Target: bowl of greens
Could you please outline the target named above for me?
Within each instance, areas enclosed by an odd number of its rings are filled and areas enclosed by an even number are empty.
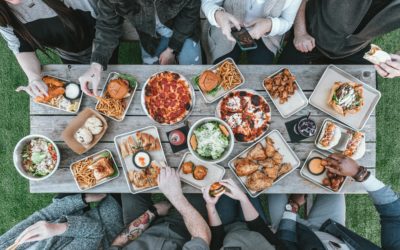
[[[233,133],[229,125],[220,119],[213,117],[208,117],[199,120],[192,125],[189,131],[188,136],[188,147],[190,151],[198,160],[209,163],[218,163],[226,159],[231,153],[233,149],[234,145],[234,138]]]
[[[16,168],[20,175],[27,179],[35,181],[47,179],[49,177],[56,171],[59,165],[60,161],[60,153],[56,145],[53,141],[46,137],[41,135],[28,135],[20,140],[17,144],[14,150],[13,158],[14,164]]]

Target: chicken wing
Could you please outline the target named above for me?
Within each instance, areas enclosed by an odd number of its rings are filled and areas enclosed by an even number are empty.
[[[260,144],[262,143],[258,143],[248,152],[247,157],[252,160],[259,161],[264,160],[266,159],[266,155],[263,146]]]
[[[285,163],[281,164],[281,165],[278,172],[278,177],[287,173],[292,169],[292,165],[289,163]]]
[[[249,159],[245,158],[240,158],[236,160],[235,160],[234,164],[237,176],[247,176],[253,173],[258,170],[259,166],[254,162]]]

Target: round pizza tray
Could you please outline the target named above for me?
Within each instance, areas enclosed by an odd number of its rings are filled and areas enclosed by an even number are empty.
[[[193,87],[191,83],[182,74],[172,71],[160,71],[150,76],[146,81],[142,89],[141,98],[141,104],[144,111],[147,116],[153,121],[161,125],[166,126],[178,124],[183,122],[188,119],[188,118],[192,112],[193,108],[195,104],[195,92]],[[175,73],[179,75],[181,79],[182,79],[186,82],[189,87],[191,95],[191,102],[192,100],[191,106],[187,113],[183,119],[177,122],[173,123],[161,123],[156,121],[149,113],[146,106],[145,101],[145,90],[147,86],[150,79],[158,74],[163,73],[161,72],[166,72]]]
[[[221,112],[221,106],[222,102],[225,98],[229,97],[230,94],[234,94],[234,93],[242,91],[247,92],[251,94],[259,96],[268,106],[270,111],[269,113],[270,115],[270,119],[269,123],[270,123],[272,118],[271,113],[271,107],[264,97],[255,91],[251,89],[238,89],[231,91],[231,92],[220,99],[216,107],[216,111],[215,113],[216,117],[217,117],[225,122],[227,122],[226,121],[222,119]],[[270,126],[268,125],[264,131],[258,136],[252,140],[248,141],[238,141],[235,136],[235,141],[240,142],[238,143],[243,143],[247,144],[252,143],[260,139],[267,131]]]

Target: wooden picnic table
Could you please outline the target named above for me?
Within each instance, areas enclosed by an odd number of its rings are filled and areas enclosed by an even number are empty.
[[[101,89],[109,72],[119,72],[132,74],[138,79],[139,86],[123,122],[117,122],[107,118],[109,127],[101,141],[93,148],[82,155],[75,154],[63,141],[60,135],[70,121],[76,115],[50,108],[30,102],[30,133],[44,135],[55,141],[60,149],[61,161],[59,168],[54,175],[44,181],[30,181],[30,192],[35,193],[71,193],[80,192],[69,169],[71,163],[104,149],[111,150],[119,166],[120,174],[118,178],[85,192],[126,193],[130,192],[116,150],[113,140],[116,135],[154,124],[158,127],[166,157],[170,166],[177,167],[185,152],[173,153],[167,141],[166,132],[181,126],[182,124],[171,126],[160,126],[145,115],[140,102],[140,97],[143,85],[148,77],[157,72],[167,70],[178,72],[191,79],[205,69],[209,68],[209,65],[191,66],[171,65],[167,66],[149,65],[117,65],[109,67],[102,77],[100,87]],[[291,142],[284,123],[305,115],[311,112],[311,117],[317,122],[318,130],[324,119],[329,117],[328,115],[310,105],[288,119],[283,119],[269,98],[262,86],[263,79],[283,67],[282,65],[265,65],[261,66],[247,65],[238,65],[245,78],[245,84],[241,87],[253,89],[266,98],[271,107],[271,125],[268,131],[275,129],[279,130],[301,161],[301,166],[311,150],[316,148],[314,144],[315,137],[296,143]],[[268,189],[265,193],[331,193],[301,177],[298,169]],[[286,65],[296,75],[298,82],[308,98],[309,97],[327,66],[321,65]],[[376,151],[376,119],[374,111],[363,130],[366,134],[366,152],[364,157],[358,161],[370,170],[375,175]],[[42,68],[44,73],[78,82],[78,78],[89,67],[84,65],[47,65]],[[376,75],[373,66],[367,65],[338,65],[338,67],[346,71],[375,88],[376,84]],[[212,104],[206,104],[200,93],[196,88],[196,103],[193,111],[188,120],[190,125],[202,117],[215,116],[216,102]],[[342,189],[341,193],[366,193],[360,183],[348,181]],[[227,162],[250,145],[236,142],[233,152],[221,165],[228,169]],[[84,95],[80,110],[89,107],[94,109],[97,100]],[[183,183],[183,191],[187,193],[197,193],[201,191],[189,185]],[[232,178],[237,181],[231,170],[227,169],[225,178]],[[160,192],[157,188],[150,192]]]

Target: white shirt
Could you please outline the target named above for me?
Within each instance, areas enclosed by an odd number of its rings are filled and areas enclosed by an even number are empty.
[[[275,18],[269,17],[272,22],[272,27],[271,31],[267,36],[272,36],[281,35],[285,34],[292,26],[298,10],[301,4],[301,0],[286,0],[285,4],[282,11],[281,16]],[[251,19],[255,20],[257,18],[265,18],[263,11],[264,9],[264,5],[267,0],[245,0],[247,3],[246,11],[245,20],[241,20],[246,22]],[[202,10],[210,23],[212,25],[219,27],[215,19],[215,12],[220,9],[224,1],[225,0],[202,0]],[[254,7],[250,10],[252,2]]]

